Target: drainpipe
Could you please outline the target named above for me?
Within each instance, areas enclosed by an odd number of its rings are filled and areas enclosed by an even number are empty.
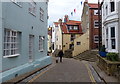
[[[100,7],[100,0],[98,0],[98,17],[99,29],[99,50],[100,52],[101,42],[101,20]]]

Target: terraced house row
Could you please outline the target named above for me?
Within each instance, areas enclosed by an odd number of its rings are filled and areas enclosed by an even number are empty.
[[[47,16],[48,7],[48,3],[47,1],[41,2],[36,2],[33,0],[28,1],[30,2],[16,2],[16,0],[9,0],[9,2],[0,2],[0,43],[0,62],[2,63],[0,67],[0,82],[3,82],[7,80],[11,79],[27,72],[29,72],[38,68],[41,68],[47,65],[51,64],[51,59],[48,55],[47,57],[47,22],[48,14]]]

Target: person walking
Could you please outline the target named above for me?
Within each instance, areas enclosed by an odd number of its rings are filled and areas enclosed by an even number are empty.
[[[62,50],[60,50],[59,54],[58,54],[60,58],[60,62],[62,62],[62,59],[63,55],[64,55]]]

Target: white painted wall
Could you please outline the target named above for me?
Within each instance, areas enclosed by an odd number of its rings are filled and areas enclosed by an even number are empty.
[[[62,50],[62,33],[60,25],[58,25],[58,27],[56,31],[56,42],[54,43],[58,46],[57,50],[58,49]],[[61,45],[61,49],[60,47]]]
[[[55,24],[53,22],[52,34],[52,44],[54,44],[54,50],[52,50],[53,53],[56,49],[56,43],[55,45],[56,41],[56,34],[58,27],[55,27]]]
[[[118,54],[118,20],[119,22],[118,15],[118,0],[115,0],[115,11],[113,12],[110,11],[110,0],[104,0],[104,2],[102,6],[102,28],[103,26],[102,31],[102,42],[103,46],[105,44],[106,48],[107,47],[106,43],[107,45],[106,38],[106,29],[107,27],[109,32],[108,37],[108,46],[107,51],[110,52],[117,52]],[[111,40],[110,35],[111,37],[110,33],[111,35],[110,29],[111,27],[115,27],[115,33],[116,45],[116,49],[111,49]],[[106,7],[108,4],[108,13],[106,16]]]

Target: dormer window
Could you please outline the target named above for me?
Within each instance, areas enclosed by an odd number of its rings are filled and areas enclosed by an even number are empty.
[[[110,2],[111,13],[112,12],[116,11],[115,10],[115,2],[114,1]]]
[[[78,30],[78,26],[68,26],[68,30]]]

